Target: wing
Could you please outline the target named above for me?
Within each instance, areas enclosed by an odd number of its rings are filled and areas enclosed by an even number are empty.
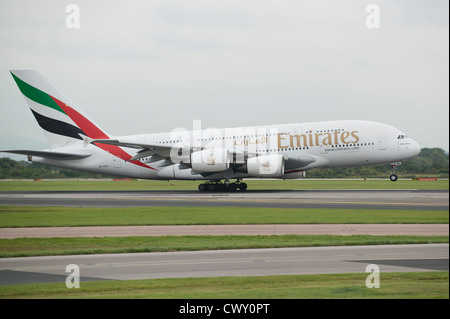
[[[112,139],[89,139],[89,143],[96,143],[112,145],[137,149],[139,150],[135,156],[129,160],[138,160],[138,159],[151,156],[150,162],[157,161],[163,159],[169,159],[174,154],[170,152],[176,152],[180,155],[181,154],[189,154],[193,152],[203,150],[203,147],[191,147],[172,145],[149,144],[143,143],[129,142],[124,140]],[[240,156],[243,158],[253,157],[257,155],[257,153],[233,149],[228,151],[234,156]]]
[[[0,152],[4,152],[23,155],[30,157],[34,156],[44,158],[56,160],[69,160],[82,159],[91,156],[91,154],[85,153],[68,153],[58,152],[46,151],[26,150],[2,150],[4,151],[0,151]]]
[[[171,154],[174,150],[179,151],[181,150],[190,152],[190,148],[187,148],[182,146],[173,148],[175,147],[172,145],[160,145],[140,143],[131,142],[123,141],[116,139],[96,139],[89,142],[92,143],[96,143],[112,145],[130,148],[139,149],[136,155],[130,159],[131,161],[150,156],[154,156],[159,159],[165,158],[169,158]]]
[[[194,149],[191,147],[179,146],[174,149],[172,145],[160,145],[131,142],[115,139],[98,139],[89,141],[92,143],[99,143],[131,148],[139,149],[136,155],[130,160],[135,160],[146,157],[151,157],[150,162],[158,161],[164,159],[170,159],[171,152],[175,151],[184,153],[185,154],[190,154],[191,152],[201,150],[201,148]],[[287,170],[304,167],[316,161],[314,157],[304,155],[299,159],[288,159],[286,156],[286,168]],[[235,156],[239,156],[246,159],[257,156],[257,154],[252,152],[235,150],[228,150]]]

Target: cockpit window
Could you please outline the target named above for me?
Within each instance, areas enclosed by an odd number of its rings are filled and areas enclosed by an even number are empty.
[[[406,135],[400,135],[399,134],[398,139],[405,139],[409,137]]]

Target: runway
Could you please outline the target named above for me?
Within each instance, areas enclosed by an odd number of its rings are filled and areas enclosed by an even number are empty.
[[[62,206],[83,207],[151,207],[172,206],[176,207],[185,206],[210,207],[260,207],[283,208],[327,208],[356,209],[389,209],[412,210],[449,210],[449,190],[283,190],[275,191],[271,190],[265,191],[252,190],[244,192],[224,193],[206,193],[195,191],[54,191],[28,192],[0,192],[0,205]]]
[[[231,193],[207,193],[195,191],[51,191],[29,192],[0,192],[0,205],[27,205],[89,207],[132,207],[136,206],[153,207],[160,206],[241,207],[303,208],[379,209],[434,210],[448,210],[449,191],[424,190],[300,190],[267,191],[263,190]],[[339,235],[391,235],[448,236],[449,232],[448,225],[438,224],[389,224],[332,224],[330,225],[201,225],[179,226],[138,226],[82,227],[4,228],[0,229],[0,238],[45,237],[96,237],[194,235],[316,235],[320,234]]]
[[[121,280],[194,277],[284,275],[305,274],[346,273],[364,273],[368,264],[376,264],[380,269],[381,277],[383,272],[448,270],[449,244],[424,244],[422,245],[400,245],[325,247],[298,248],[257,249],[178,252],[63,256],[15,258],[0,258],[0,285],[56,282],[64,284],[69,273],[65,272],[67,265],[74,264],[79,267],[81,286],[83,281],[108,280]]]
[[[277,275],[364,272],[366,265],[376,263],[382,271],[415,271],[448,270],[448,244],[430,244],[423,245],[361,246],[227,250],[183,252],[68,256],[13,258],[0,258],[0,285],[27,283],[64,282],[67,276],[65,270],[67,265],[76,263],[80,268],[82,281],[193,277]],[[323,190],[251,191],[241,193],[202,193],[195,191],[78,191],[0,192],[0,205],[66,206],[77,207],[155,207],[159,206],[244,207],[368,209],[435,210],[448,210],[449,201],[448,190]],[[313,234],[334,233],[343,235],[366,234],[382,234],[387,231],[395,235],[440,235],[448,235],[448,225],[365,225],[336,224],[332,225],[227,225],[159,226],[82,227],[27,228],[23,237],[24,229],[1,229],[1,238],[31,237],[55,237],[86,236],[140,236],[191,235],[236,234],[254,235],[259,234]]]

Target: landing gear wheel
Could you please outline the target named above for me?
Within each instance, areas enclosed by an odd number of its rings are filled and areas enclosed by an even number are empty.
[[[220,181],[214,181],[208,182],[198,185],[198,190],[202,192],[233,192],[239,189],[242,192],[247,190],[247,185],[246,183],[236,182],[232,183],[228,183],[228,179],[225,183],[221,183]]]
[[[247,187],[247,184],[245,183],[240,183],[238,186],[241,192],[246,191]]]
[[[227,189],[227,185],[223,183],[219,183],[215,184],[215,191],[221,192],[225,192]]]
[[[391,171],[390,179],[393,183],[394,182],[398,180],[398,176],[396,175],[396,171],[401,164],[402,166],[402,162],[398,162],[390,164],[392,170]]]

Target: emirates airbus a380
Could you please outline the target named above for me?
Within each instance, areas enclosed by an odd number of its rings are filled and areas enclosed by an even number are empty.
[[[199,127],[192,130],[175,130],[169,133],[116,136],[107,133],[91,120],[84,112],[35,70],[12,70],[11,73],[38,123],[49,141],[51,148],[46,150],[5,150],[5,152],[27,155],[28,160],[59,167],[143,179],[176,180],[205,180],[199,187],[199,191],[222,191],[247,190],[247,185],[241,179],[248,178],[266,178],[293,179],[305,177],[305,171],[317,168],[330,168],[351,167],[389,163],[392,167],[391,181],[396,181],[395,168],[404,160],[419,155],[420,149],[419,144],[396,128],[385,124],[367,121],[346,120],[247,127],[203,130]]]

